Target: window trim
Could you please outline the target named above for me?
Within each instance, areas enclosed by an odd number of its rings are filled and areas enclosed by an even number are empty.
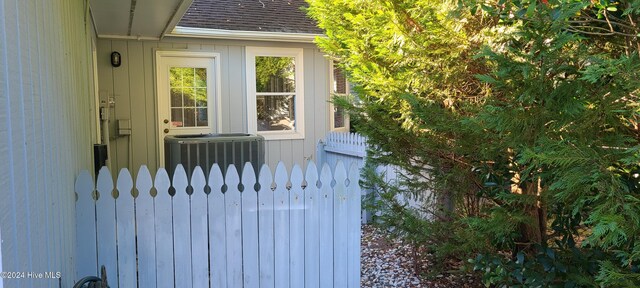
[[[330,102],[329,103],[329,119],[330,131],[335,132],[350,132],[350,120],[349,115],[345,110],[343,115],[344,127],[340,127],[336,128],[335,125],[335,115],[334,111],[336,107],[335,106],[332,100],[333,96],[338,94],[334,92],[334,70],[335,66],[334,61],[330,60],[330,65],[329,98]],[[351,89],[350,84],[345,75],[345,96],[351,94]]]
[[[247,120],[248,132],[263,136],[267,140],[305,139],[304,129],[305,127],[304,120],[304,83],[303,48],[258,47],[246,47],[246,66],[247,108]],[[294,107],[295,119],[295,129],[284,131],[258,131],[257,126],[257,104],[255,56],[280,57],[294,57],[295,61],[295,103]]]

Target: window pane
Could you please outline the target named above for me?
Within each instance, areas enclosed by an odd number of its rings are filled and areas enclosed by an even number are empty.
[[[347,81],[343,70],[339,67],[338,63],[334,61],[333,70],[333,83],[332,92],[334,96],[337,95],[341,96],[347,94]],[[334,107],[333,115],[333,119],[334,127],[332,128],[341,128],[345,127],[345,114],[344,109],[338,107]]]
[[[195,121],[195,109],[193,108],[185,108],[184,111],[184,126],[182,127],[194,127],[196,122]]]
[[[294,99],[294,95],[283,95],[273,96],[257,95],[257,126],[259,131],[293,130],[295,126]]]
[[[347,92],[346,86],[347,88],[346,78],[342,70],[336,65],[334,65],[333,74],[333,93],[342,94],[346,94]]]
[[[294,57],[279,57],[257,56],[256,59],[256,92],[295,92],[295,62]]]
[[[171,97],[171,107],[182,107],[182,89],[180,88],[171,88],[171,93],[170,91]]]
[[[183,117],[182,108],[172,108],[171,111],[171,123],[172,127],[183,127]]]
[[[344,118],[344,109],[339,107],[335,107],[334,110],[334,128],[341,128],[345,127]]]
[[[196,111],[196,125],[200,127],[207,126],[208,126],[208,121],[207,108],[197,108]]]

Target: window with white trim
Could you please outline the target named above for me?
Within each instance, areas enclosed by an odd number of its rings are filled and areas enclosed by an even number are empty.
[[[291,48],[256,47],[246,47],[247,67],[248,128],[250,133],[256,133],[264,136],[266,140],[275,139],[304,139],[304,118],[303,111],[304,107],[303,80],[303,49]]]
[[[331,67],[332,65],[331,82],[331,96],[346,97],[350,93],[349,84],[346,78],[344,71],[339,67],[335,61],[333,61]],[[344,109],[335,105],[332,102],[330,105],[331,112],[330,119],[331,130],[336,131],[340,131],[345,132],[349,131],[349,119],[348,115]]]

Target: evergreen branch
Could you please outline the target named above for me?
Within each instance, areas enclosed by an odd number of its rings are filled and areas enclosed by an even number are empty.
[[[567,21],[567,23],[572,24],[580,24],[599,23],[608,24],[630,29],[636,31],[638,31],[637,27],[632,26],[628,24],[617,22],[607,22],[607,21],[594,18],[591,18],[587,20],[571,20]]]

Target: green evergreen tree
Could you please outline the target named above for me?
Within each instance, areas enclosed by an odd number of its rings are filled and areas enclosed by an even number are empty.
[[[640,285],[640,141],[638,92],[640,88],[640,1],[518,0],[470,0],[452,1],[418,0],[310,0],[309,12],[328,36],[318,40],[319,45],[340,63],[357,87],[359,102],[337,101],[358,120],[358,129],[372,144],[371,163],[394,164],[407,173],[399,185],[390,185],[366,170],[367,183],[384,191],[380,204],[386,211],[381,220],[418,246],[428,246],[443,255],[463,257],[479,252],[473,263],[483,271],[486,284],[571,287],[576,286],[628,287]],[[435,221],[426,221],[394,200],[397,193],[426,195],[428,190],[435,196],[436,208],[425,208],[435,215]],[[512,257],[504,258],[494,252],[501,250],[511,252]]]

